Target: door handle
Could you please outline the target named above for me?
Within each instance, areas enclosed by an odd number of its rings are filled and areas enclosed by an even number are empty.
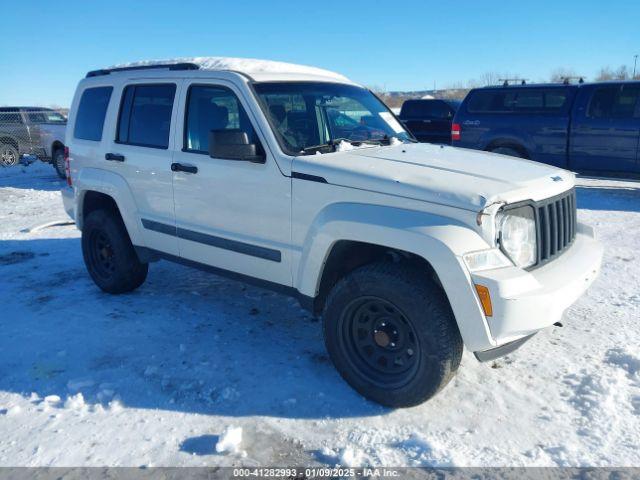
[[[198,168],[196,166],[177,163],[172,163],[171,166],[171,171],[176,172],[184,172],[188,173],[195,174],[198,172]]]
[[[109,161],[113,161],[124,162],[125,160],[125,156],[120,154],[108,153],[105,154],[105,159]]]

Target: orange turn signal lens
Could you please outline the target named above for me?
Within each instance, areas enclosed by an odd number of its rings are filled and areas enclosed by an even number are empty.
[[[485,286],[476,284],[475,288],[478,294],[484,312],[487,317],[491,317],[493,313],[492,306],[491,298],[489,289]]]

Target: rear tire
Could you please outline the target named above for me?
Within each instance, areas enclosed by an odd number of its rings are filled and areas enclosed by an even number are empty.
[[[389,407],[407,407],[417,405],[431,398],[453,378],[461,360],[463,346],[456,322],[445,294],[424,272],[409,264],[386,262],[379,262],[360,267],[338,282],[329,295],[324,312],[324,333],[326,348],[338,372],[353,388],[368,399]]]
[[[53,152],[52,161],[52,165],[61,179],[66,179],[66,168],[64,156],[64,149],[57,149]]]
[[[490,150],[493,153],[495,153],[514,157],[519,158],[528,158],[523,153],[513,148],[509,147],[497,147]]]
[[[91,277],[98,287],[107,293],[118,294],[133,291],[144,283],[148,272],[148,264],[139,261],[122,220],[118,214],[108,210],[97,210],[90,213],[85,220],[82,230],[82,248],[85,265]]]
[[[16,165],[20,162],[20,157],[17,148],[10,144],[0,144],[0,166],[5,167],[11,167]]]

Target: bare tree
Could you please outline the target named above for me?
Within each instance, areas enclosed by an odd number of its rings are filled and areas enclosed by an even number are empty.
[[[616,71],[616,79],[621,80],[625,80],[629,79],[631,75],[630,74],[627,66],[625,65],[621,65]]]
[[[600,69],[596,77],[596,81],[624,80],[628,80],[631,76],[628,67],[625,65],[621,65],[618,69],[614,70],[611,67],[607,66]]]
[[[577,77],[576,71],[574,69],[565,67],[559,67],[552,71],[550,79],[551,83],[560,83],[566,79],[573,78]]]
[[[483,86],[487,86],[496,85],[500,83],[500,79],[507,78],[511,75],[501,74],[497,72],[486,72],[480,76],[479,83]]]

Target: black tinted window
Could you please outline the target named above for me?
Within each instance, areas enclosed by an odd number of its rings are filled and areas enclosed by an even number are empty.
[[[29,110],[27,114],[30,122],[37,124],[48,124],[53,123],[58,124],[62,124],[66,123],[66,119],[59,113],[54,111],[46,110],[39,111],[37,110]]]
[[[589,107],[588,116],[595,118],[633,118],[640,93],[640,87],[628,85],[620,85],[618,86],[609,86],[596,89],[591,100]]]
[[[185,141],[185,149],[190,151],[209,152],[209,132],[213,130],[232,130],[246,133],[250,143],[259,144],[256,134],[243,107],[233,92],[224,87],[204,86],[192,86],[189,91],[186,118]]]
[[[74,137],[78,139],[97,141],[102,139],[103,128],[107,109],[113,88],[111,87],[98,87],[86,89],[83,93],[78,108],[74,130]]]
[[[528,88],[524,89],[482,90],[476,91],[472,93],[468,103],[468,111],[472,113],[552,113],[561,110],[565,105],[567,98],[567,91],[562,89],[555,88],[551,89],[533,89]]]
[[[443,101],[435,100],[408,100],[402,105],[401,114],[404,117],[435,118],[448,118],[452,113],[452,108]]]
[[[155,84],[153,85],[131,85],[126,87],[123,93],[121,108],[119,116],[117,141],[120,143],[157,148],[168,148],[172,111],[176,88],[175,84]]]
[[[0,125],[5,124],[22,124],[23,122],[20,113],[8,109],[6,110],[0,110]]]

